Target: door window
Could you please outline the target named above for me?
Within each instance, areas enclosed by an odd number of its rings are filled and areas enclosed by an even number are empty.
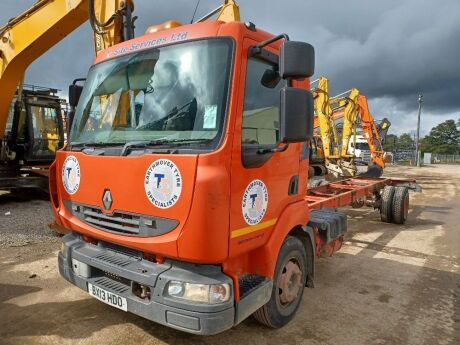
[[[20,107],[19,116],[17,122],[17,128],[16,139],[20,141],[25,140],[26,124],[26,110],[24,106]],[[14,135],[12,133],[15,120],[15,107],[16,99],[14,99],[10,106],[5,131],[5,136]]]
[[[30,106],[31,117],[33,129],[33,156],[45,156],[54,155],[58,148],[59,144],[59,131],[58,114],[55,108],[39,106]]]
[[[4,135],[6,136],[12,131],[14,114],[14,101],[10,106],[7,121]]]
[[[252,145],[276,145],[279,140],[279,117],[280,89],[286,85],[286,81],[280,79],[277,71],[277,67],[263,61],[251,57],[248,61],[243,114],[242,133],[242,143]]]

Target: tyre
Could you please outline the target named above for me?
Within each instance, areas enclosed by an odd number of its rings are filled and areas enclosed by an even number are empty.
[[[395,191],[395,187],[393,186],[385,186],[382,193],[381,198],[380,213],[382,222],[390,223],[393,221],[392,212],[392,208],[393,198]]]
[[[253,314],[256,320],[265,325],[272,328],[280,328],[289,322],[295,314],[300,304],[306,282],[308,269],[307,265],[306,251],[302,242],[297,238],[289,235],[285,240],[280,250],[277,261],[271,298],[267,303]]]
[[[392,205],[392,216],[394,224],[404,224],[407,219],[409,208],[409,193],[407,187],[395,187],[395,191],[393,196]]]

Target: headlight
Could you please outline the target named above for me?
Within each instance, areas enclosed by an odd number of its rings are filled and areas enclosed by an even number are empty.
[[[198,302],[204,303],[215,304],[222,303],[228,301],[230,297],[230,285],[225,283],[223,284],[196,284],[177,281],[170,281],[168,285],[167,292],[169,296],[176,298]]]

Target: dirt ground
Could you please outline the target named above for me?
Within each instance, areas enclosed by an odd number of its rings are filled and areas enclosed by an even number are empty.
[[[333,257],[319,259],[316,268],[315,289],[306,289],[301,307],[293,321],[282,329],[273,330],[262,327],[251,318],[230,330],[219,335],[208,337],[192,336],[148,321],[103,304],[59,277],[57,265],[58,238],[45,228],[51,217],[47,200],[24,201],[0,194],[0,238],[8,238],[0,243],[0,343],[7,344],[238,344],[438,344],[460,344],[460,226],[460,166],[434,166],[421,168],[388,168],[386,174],[417,178],[424,191],[420,194],[411,193],[411,209],[408,222],[403,226],[380,223],[378,212],[368,208],[347,210],[349,217],[349,229],[343,249]],[[11,240],[12,228],[17,234],[18,241]],[[29,241],[24,239],[28,233],[34,234]]]

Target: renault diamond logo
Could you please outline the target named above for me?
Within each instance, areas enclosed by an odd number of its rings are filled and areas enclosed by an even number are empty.
[[[112,205],[113,201],[111,193],[109,189],[106,189],[104,192],[102,200],[103,202],[104,207],[106,210],[110,210]]]

